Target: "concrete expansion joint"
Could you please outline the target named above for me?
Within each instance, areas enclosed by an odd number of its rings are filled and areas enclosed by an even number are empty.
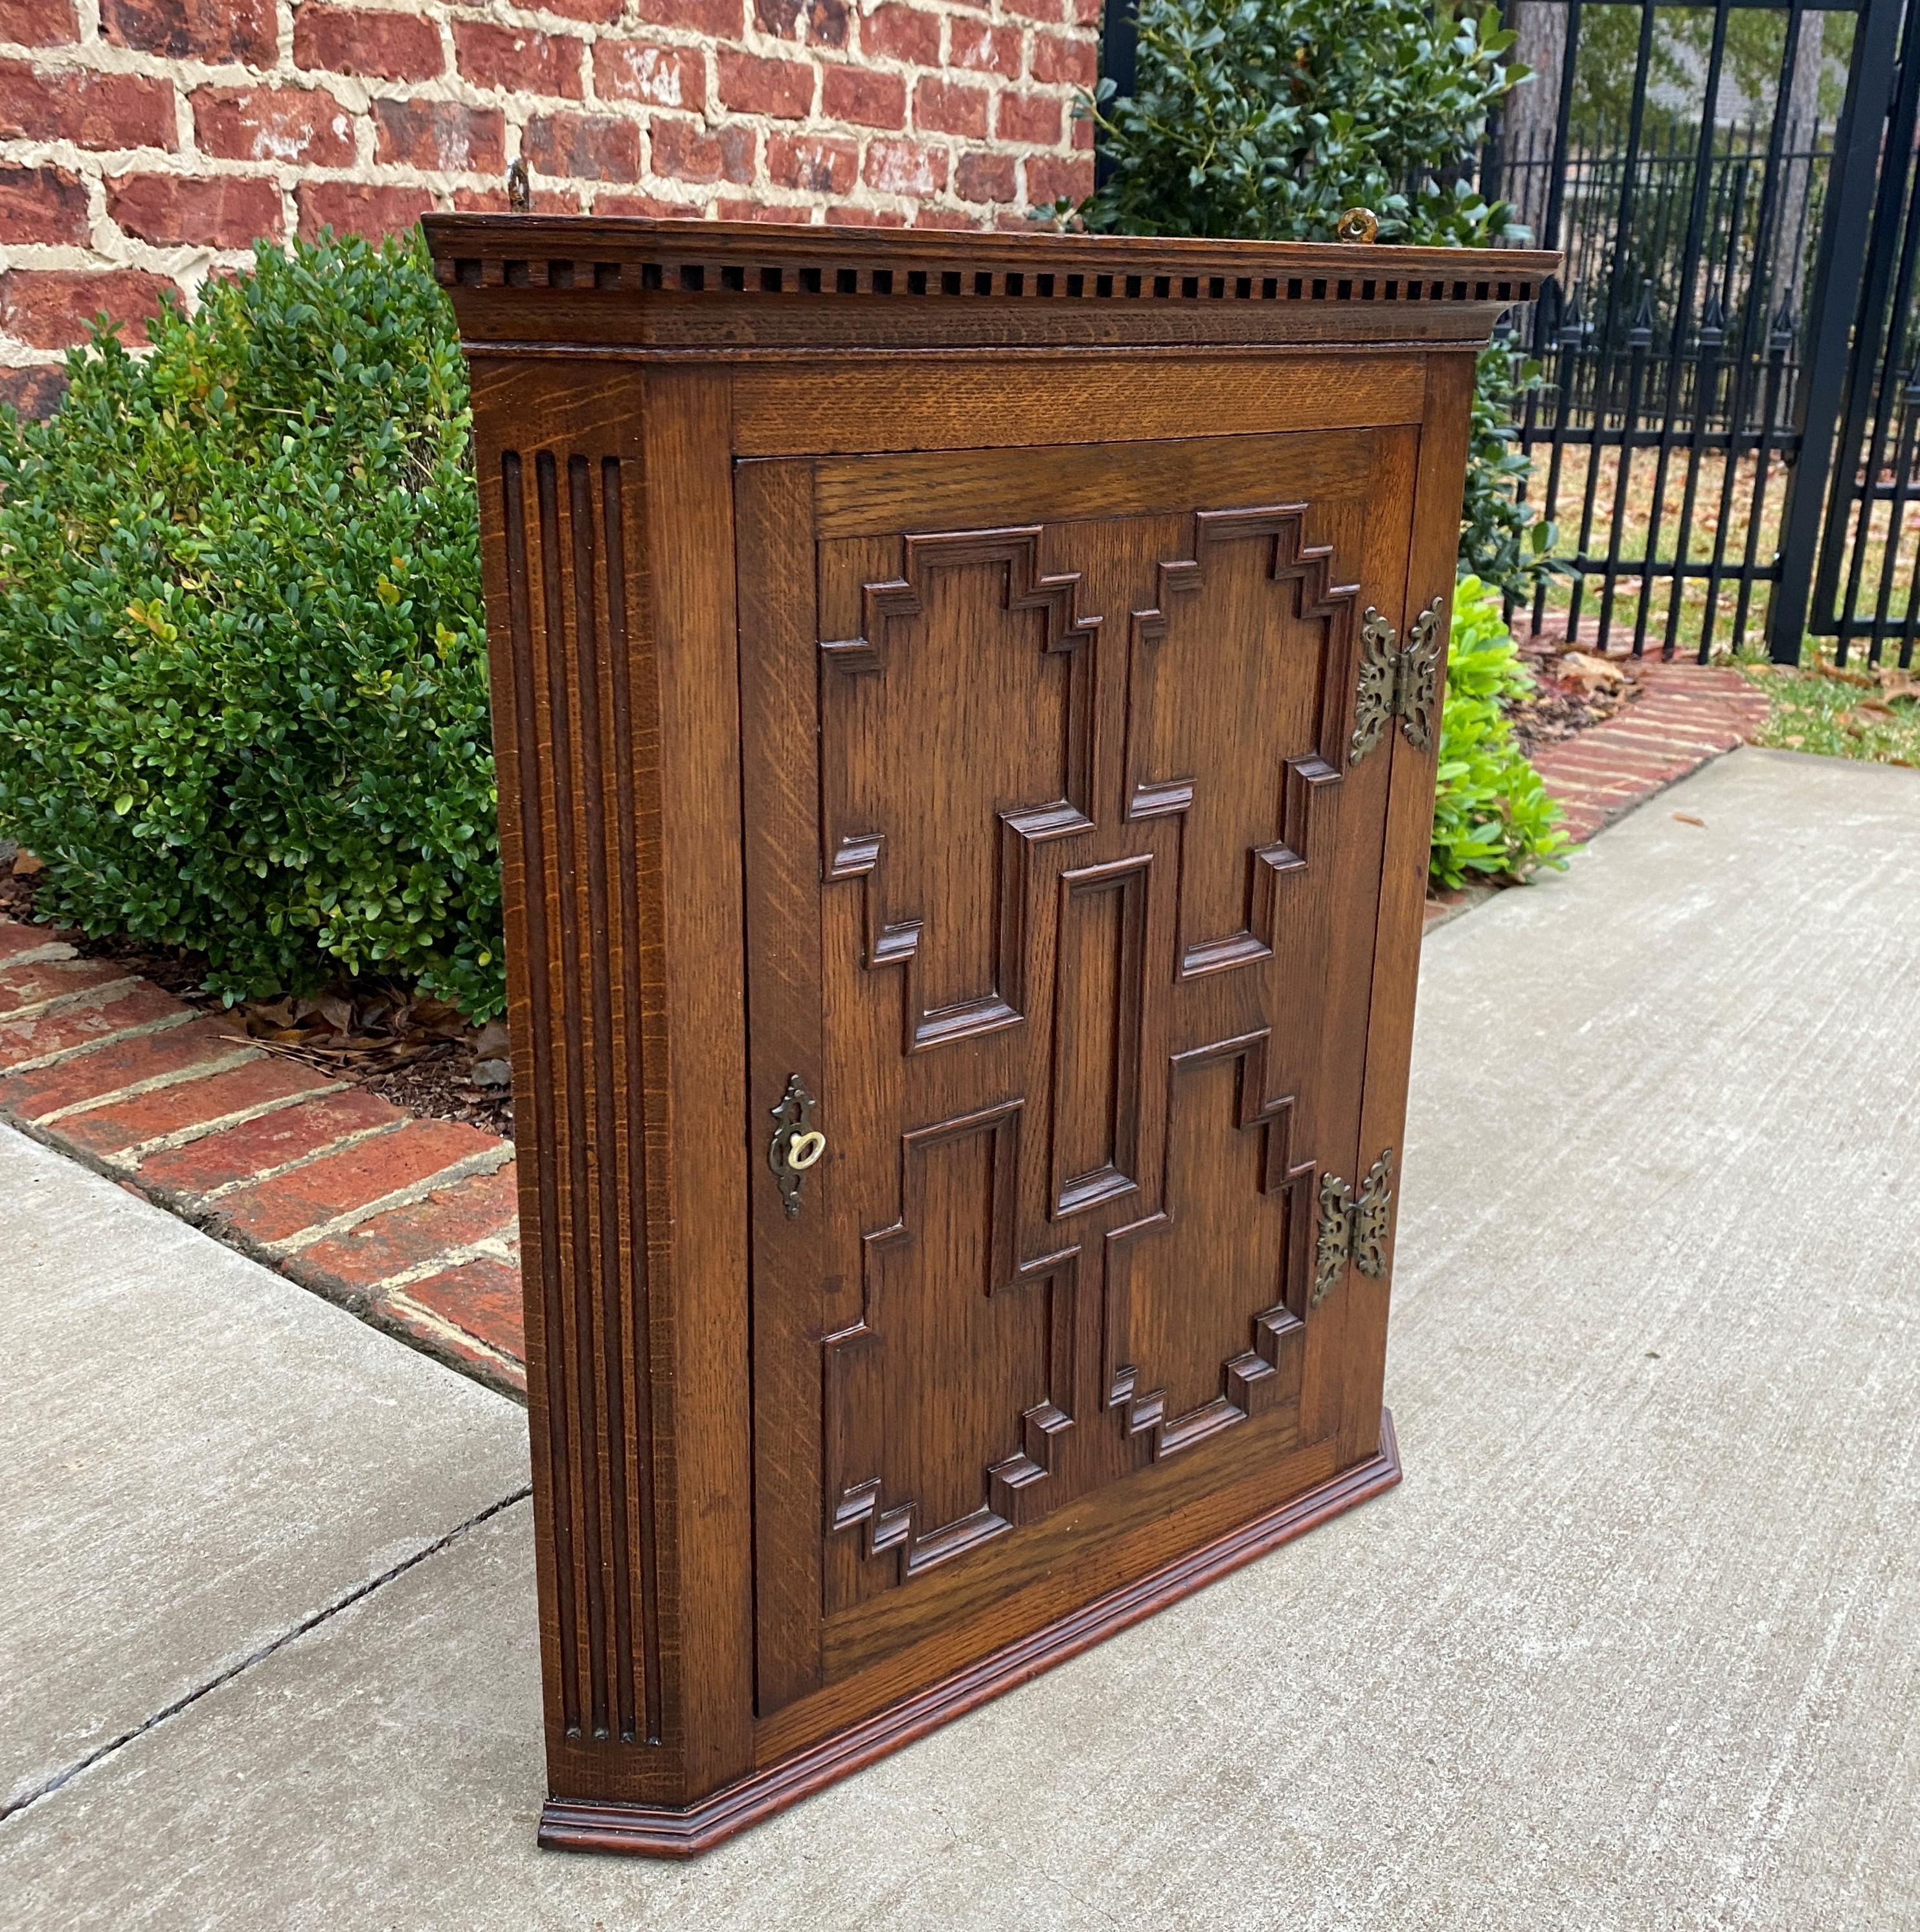
[[[531,1496],[530,1486],[522,1485],[482,1509],[379,1574],[355,1585],[239,1659],[212,1673],[166,1705],[32,1787],[0,1803],[0,1823],[21,1814],[139,1738],[194,1706],[208,1694],[237,1678],[430,1558],[446,1550],[468,1533]]]

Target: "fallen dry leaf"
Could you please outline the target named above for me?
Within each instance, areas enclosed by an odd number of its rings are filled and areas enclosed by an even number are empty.
[[[1896,715],[1884,705],[1868,702],[1858,705],[1853,715],[1857,718],[1870,720],[1876,723],[1892,724],[1897,722]]]
[[[1625,671],[1618,664],[1583,652],[1569,652],[1558,659],[1552,668],[1555,677],[1562,686],[1570,686],[1585,692],[1617,690],[1624,686]]]
[[[1676,812],[1672,814],[1674,819],[1678,822],[1696,826],[1704,827],[1706,822],[1702,819],[1689,813]]]
[[[354,1025],[354,1010],[349,1002],[337,996],[324,996],[312,1004],[316,1013],[327,1022],[329,1027],[337,1034],[350,1031]]]
[[[22,848],[17,851],[12,867],[13,875],[18,878],[26,878],[36,875],[44,869],[44,861]]]

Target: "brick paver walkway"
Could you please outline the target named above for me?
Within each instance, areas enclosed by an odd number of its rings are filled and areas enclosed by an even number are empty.
[[[374,1323],[496,1385],[517,1393],[525,1388],[512,1144],[468,1126],[416,1118],[370,1094],[260,1049],[223,1017],[193,1007],[109,962],[84,959],[48,931],[0,918],[0,1115],[158,1202]]]
[[[1625,811],[1754,736],[1768,713],[1766,695],[1735,668],[1648,658],[1635,668],[1645,694],[1618,716],[1563,743],[1541,748],[1532,760],[1550,790],[1567,807],[1566,830],[1576,842],[1584,842]]]

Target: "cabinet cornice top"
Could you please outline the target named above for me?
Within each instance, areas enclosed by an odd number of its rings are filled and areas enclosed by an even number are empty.
[[[468,343],[736,352],[784,348],[1316,343],[1484,340],[1504,310],[1532,298],[1562,259],[1554,253],[1029,232],[882,230],[633,218],[428,214],[424,223],[440,280],[452,296]]]

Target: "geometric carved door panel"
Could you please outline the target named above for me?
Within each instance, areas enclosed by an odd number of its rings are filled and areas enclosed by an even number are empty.
[[[832,1678],[835,1630],[858,1627],[866,1657],[910,1640],[988,1549],[1044,1566],[1056,1513],[1159,1465],[1244,1472],[1236,1442],[1287,1453],[1338,1426],[1336,1374],[1312,1294],[1318,1178],[1365,1172],[1358,1134],[1390,755],[1354,756],[1354,711],[1368,607],[1401,626],[1416,437],[1405,429],[1184,446],[1177,465],[1152,443],[1119,446],[1101,504],[1053,514],[1048,451],[741,465],[759,548],[741,561],[745,756],[777,760],[789,824],[747,828],[754,1136],[794,1074],[814,1097],[829,1148],[788,1217],[770,1184],[754,1202],[754,1408],[761,1714]],[[887,490],[860,488],[860,461],[890,465]],[[912,502],[910,528],[864,506]],[[812,608],[811,627],[755,614]]]

